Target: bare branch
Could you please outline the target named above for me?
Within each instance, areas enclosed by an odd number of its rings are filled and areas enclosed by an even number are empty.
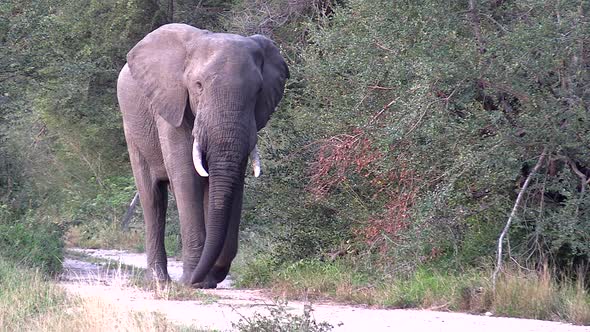
[[[392,53],[396,53],[395,51],[381,44],[376,41],[373,43],[379,48],[388,52]]]
[[[366,87],[369,89],[376,90],[394,90],[394,88],[390,87],[383,87],[376,85],[372,85],[374,86],[370,86]]]
[[[503,241],[517,212],[517,211],[531,180],[535,173],[537,173],[544,161],[547,153],[547,147],[544,148],[536,164],[532,170],[528,175],[518,195],[510,215],[506,224],[502,231],[498,240],[497,259],[496,269],[494,271],[492,277],[492,281],[493,289],[495,289],[497,276],[502,267],[502,249]]]
[[[386,105],[369,120],[368,124],[371,124],[380,117],[383,112],[385,111],[401,98],[401,96],[392,100]]]
[[[473,31],[476,41],[478,48],[479,53],[481,54],[485,53],[485,44],[483,39],[481,33],[480,21],[477,6],[477,0],[469,0],[469,14]]]
[[[579,170],[575,162],[573,161],[569,158],[567,158],[567,161],[570,167],[575,174],[579,177],[581,182],[580,187],[581,185],[580,194],[580,200],[584,197],[585,193],[585,188],[589,181],[586,175]],[[579,213],[579,201],[576,207],[575,215],[577,219],[577,217]]]
[[[508,33],[510,32],[496,20],[490,15],[482,14],[480,14],[484,17],[488,19],[497,25],[503,32]]]
[[[123,231],[127,231],[129,228],[129,224],[132,218],[139,200],[139,192],[136,192],[127,210],[123,219],[122,226]]]

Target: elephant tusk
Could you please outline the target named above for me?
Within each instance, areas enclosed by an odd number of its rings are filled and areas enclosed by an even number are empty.
[[[202,159],[202,153],[200,147],[198,143],[195,138],[193,145],[193,163],[198,174],[202,177],[208,177],[209,175],[208,173],[203,166]]]
[[[256,145],[250,154],[250,158],[252,163],[254,177],[259,177],[261,174],[261,164],[257,146]]]

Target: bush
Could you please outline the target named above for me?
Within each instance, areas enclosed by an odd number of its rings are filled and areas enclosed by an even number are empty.
[[[324,332],[331,331],[333,326],[325,322],[318,323],[310,316],[313,310],[310,305],[305,305],[303,315],[294,315],[287,312],[286,305],[279,302],[277,306],[269,307],[270,314],[268,316],[257,313],[252,318],[243,318],[237,323],[232,324],[233,328],[242,332],[272,332],[276,331],[285,332]]]
[[[237,287],[258,288],[271,286],[272,280],[272,271],[276,269],[276,264],[268,254],[260,253],[246,258],[238,258],[233,267],[231,274],[235,281]],[[246,262],[240,262],[245,259],[249,260]]]
[[[555,8],[539,0],[520,4],[486,2],[473,9],[465,2],[401,2],[350,0],[309,34],[309,46],[304,49],[300,76],[305,83],[292,104],[292,124],[309,141],[299,146],[308,146],[309,190],[317,201],[305,207],[311,211],[320,206],[334,207],[329,219],[317,214],[312,222],[332,231],[330,220],[337,220],[352,228],[352,240],[360,254],[403,265],[451,256],[469,264],[480,264],[480,256],[494,253],[494,234],[506,220],[524,180],[545,148],[550,153],[526,194],[510,239],[512,254],[524,260],[542,261],[547,256],[562,268],[587,261],[589,253],[588,198],[585,181],[590,175],[588,131],[590,127],[587,107],[589,95],[582,89],[590,83],[588,48],[579,47],[590,22],[583,14],[589,6],[570,2],[561,3]],[[344,232],[340,236],[346,241],[351,234]],[[556,10],[563,16],[558,20],[554,14]]]
[[[63,258],[63,228],[59,225],[39,216],[28,216],[20,220],[0,223],[0,256],[13,262],[18,264],[40,269],[42,271],[49,274],[55,274],[61,271]]]

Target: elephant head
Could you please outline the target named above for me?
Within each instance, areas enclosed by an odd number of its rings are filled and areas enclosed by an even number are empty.
[[[257,150],[257,131],[264,127],[283,95],[285,82],[289,75],[288,68],[274,43],[261,35],[246,37],[230,34],[213,33],[182,24],[168,24],[150,33],[128,53],[127,58],[130,71],[145,93],[153,112],[174,127],[180,127],[187,116],[194,117],[192,129],[193,144],[192,149],[194,167],[200,176],[209,178],[209,200],[206,218],[206,236],[201,257],[191,277],[191,284],[201,282],[214,264],[222,249],[236,192],[242,190],[248,156],[252,156],[255,176],[261,173]]]

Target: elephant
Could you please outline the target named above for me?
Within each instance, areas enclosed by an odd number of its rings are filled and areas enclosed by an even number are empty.
[[[187,286],[198,288],[215,288],[227,275],[238,248],[238,234],[247,164],[250,157],[255,176],[260,175],[260,162],[257,146],[257,132],[265,126],[283,96],[289,69],[277,46],[269,39],[261,35],[245,36],[226,33],[216,33],[183,24],[174,23],[161,26],[144,37],[127,53],[127,62],[120,72],[117,83],[117,94],[131,166],[144,215],[147,262],[147,278],[153,280],[169,280],[164,242],[168,189],[173,193],[178,209],[182,247],[183,274],[180,281]]]

